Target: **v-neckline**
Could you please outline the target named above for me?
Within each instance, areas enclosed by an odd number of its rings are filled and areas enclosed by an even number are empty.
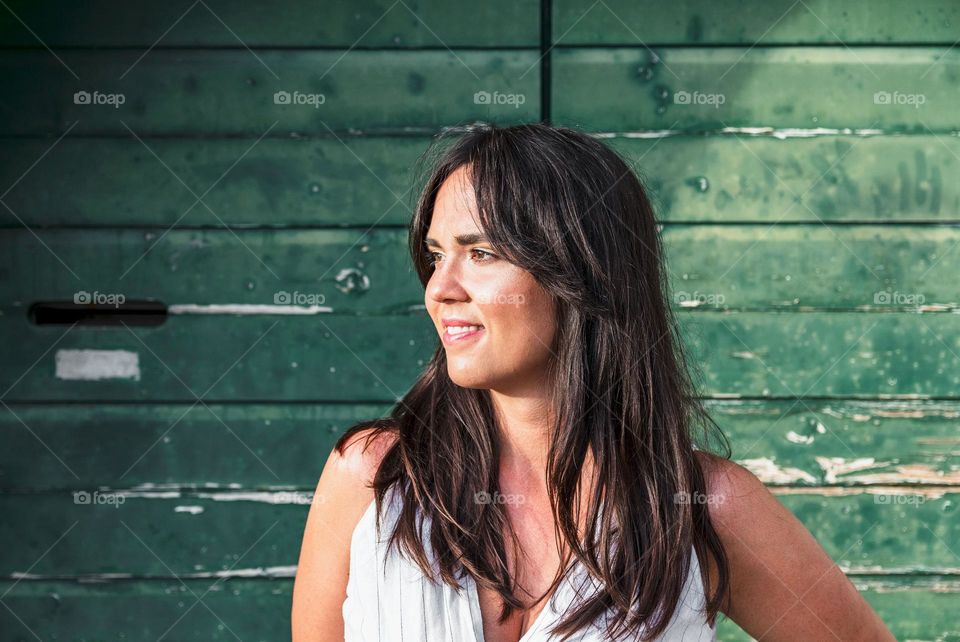
[[[468,598],[474,634],[474,642],[486,642],[484,633],[482,613],[480,605],[478,588],[473,576],[467,573],[465,581],[467,584]],[[569,572],[558,584],[529,628],[516,642],[533,642],[527,638],[540,628],[541,622],[552,603],[558,596],[559,592],[566,589],[566,585],[569,580]]]

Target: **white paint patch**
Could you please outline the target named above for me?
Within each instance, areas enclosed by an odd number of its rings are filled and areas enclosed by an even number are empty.
[[[817,479],[809,473],[801,469],[793,467],[781,467],[769,458],[743,459],[740,463],[765,483],[788,484],[802,481],[810,483],[817,483]]]
[[[777,129],[770,127],[725,127],[715,131],[721,134],[741,134],[751,136],[768,136],[780,139],[843,135],[850,136],[872,136],[885,134],[882,129],[826,128],[785,128]],[[684,135],[690,133],[680,130],[650,130],[648,131],[626,132],[602,132],[591,134],[597,138],[661,138]]]
[[[838,457],[828,457],[818,456],[814,458],[824,471],[825,475],[824,479],[826,483],[837,483],[840,476],[874,468],[884,467],[889,465],[893,462],[876,462],[874,458],[861,458],[849,459]]]
[[[848,496],[864,494],[896,496],[901,497],[922,497],[926,500],[933,500],[942,498],[948,493],[956,493],[956,489],[948,486],[933,487],[894,485],[863,485],[861,486],[835,486],[805,487],[773,486],[769,489],[772,494],[793,495],[815,495],[823,497]]]
[[[815,439],[814,436],[807,436],[801,435],[791,430],[786,435],[787,440],[793,443],[800,444],[808,444],[813,443]]]
[[[201,506],[176,506],[174,510],[176,513],[186,512],[194,515],[202,513],[205,509]]]
[[[314,502],[315,496],[313,491],[248,491],[244,492],[214,493],[197,492],[196,497],[218,501],[249,501],[273,504],[285,504],[308,505]]]
[[[61,349],[55,353],[55,377],[64,380],[76,380],[95,381],[109,379],[130,379],[140,381],[139,353],[123,350]]]
[[[264,304],[211,304],[207,305],[191,304],[171,304],[167,310],[168,314],[175,315],[217,315],[221,314],[242,315],[312,315],[333,312],[333,308],[328,306],[313,305],[307,306]]]
[[[297,566],[279,566],[236,569],[217,571],[202,571],[182,573],[178,574],[178,579],[231,578],[291,578],[295,577]],[[65,579],[81,582],[104,582],[132,579],[138,577],[129,573],[97,573],[76,576],[44,575],[19,572],[12,572],[11,578],[17,580],[52,580]]]

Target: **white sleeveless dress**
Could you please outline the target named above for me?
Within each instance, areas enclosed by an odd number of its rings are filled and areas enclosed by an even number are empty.
[[[372,502],[357,525],[352,535],[347,596],[342,607],[345,629],[345,642],[484,642],[482,620],[476,583],[466,572],[461,582],[465,590],[461,593],[443,582],[433,583],[414,562],[399,554],[395,546],[386,554],[387,541],[399,514],[401,496],[391,488],[385,497],[380,538],[376,534],[375,513],[376,501]],[[702,578],[694,551],[680,602],[668,627],[656,640],[663,642],[715,642],[717,631],[706,623],[704,612],[705,597]],[[600,585],[578,563],[557,588],[528,631],[521,637],[520,642],[552,642],[561,639],[548,633],[581,593],[588,595]],[[591,642],[608,640],[605,634],[605,617],[570,639]],[[428,559],[434,559],[427,541]],[[426,518],[423,528],[428,533],[429,522]]]

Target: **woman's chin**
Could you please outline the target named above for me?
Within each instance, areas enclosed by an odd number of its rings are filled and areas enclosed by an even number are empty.
[[[452,382],[460,387],[467,388],[485,389],[490,388],[488,379],[474,368],[469,369],[465,368],[452,368],[448,367],[448,375]]]

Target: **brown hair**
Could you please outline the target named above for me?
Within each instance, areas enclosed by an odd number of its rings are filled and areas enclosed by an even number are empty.
[[[533,124],[508,127],[476,126],[439,139],[453,141],[432,165],[409,229],[409,250],[420,280],[426,286],[434,267],[423,245],[440,185],[459,167],[469,167],[481,227],[495,252],[531,273],[555,300],[557,330],[550,373],[556,414],[548,457],[547,480],[558,538],[602,585],[602,590],[577,603],[552,630],[556,635],[571,636],[613,610],[607,632],[613,639],[627,633],[648,641],[663,632],[677,609],[694,547],[705,579],[708,551],[718,568],[718,589],[707,599],[706,618],[712,625],[728,588],[728,562],[705,503],[689,499],[706,496],[705,477],[695,456],[694,428],[700,427],[701,448],[717,435],[729,459],[729,445],[696,396],[670,306],[659,233],[651,205],[638,177],[618,154],[592,136],[567,128]],[[502,621],[524,604],[514,596],[502,532],[512,532],[501,503],[476,501],[477,494],[498,492],[498,425],[488,391],[457,386],[448,377],[445,350],[439,345],[421,375],[386,418],[355,425],[336,444],[340,453],[357,431],[392,432],[398,437],[382,460],[373,483],[379,513],[386,491],[395,485],[402,498],[402,511],[390,539],[433,579],[434,573],[421,539],[417,513],[430,518],[429,540],[442,581],[458,588],[457,576],[464,571],[503,597]],[[596,484],[585,512],[588,538],[578,534],[581,473],[588,448],[593,455]]]

